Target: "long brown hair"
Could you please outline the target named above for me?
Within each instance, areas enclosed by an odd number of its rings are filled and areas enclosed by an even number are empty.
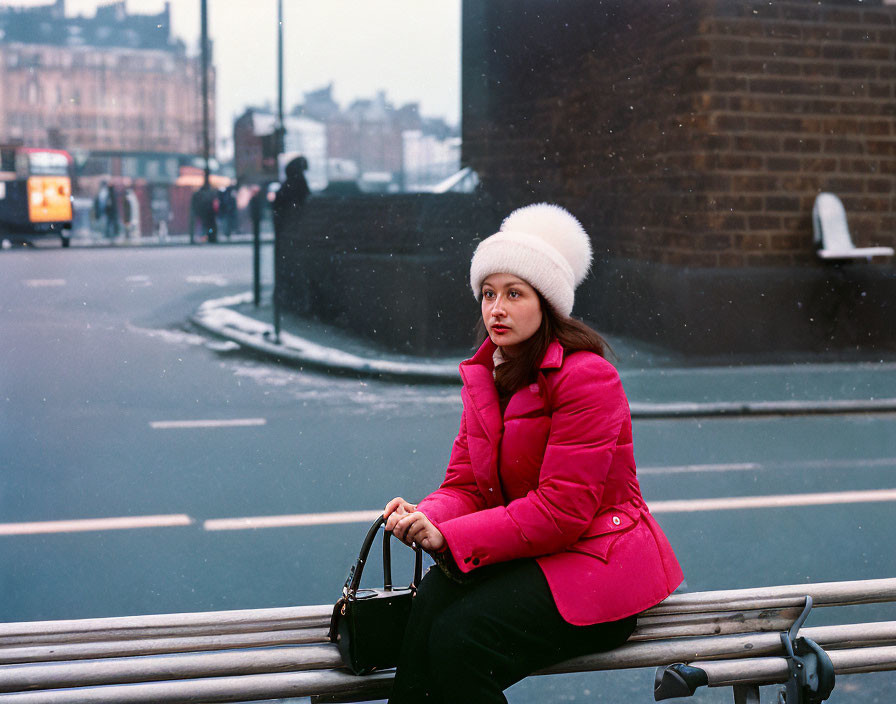
[[[542,310],[542,321],[537,331],[527,340],[520,344],[520,350],[512,356],[505,354],[505,361],[495,369],[495,382],[500,398],[510,396],[521,388],[535,382],[540,364],[552,340],[557,339],[567,353],[579,351],[590,351],[604,358],[615,357],[611,348],[602,336],[582,321],[559,315],[554,311],[543,296],[536,290]],[[480,315],[476,328],[477,341],[481,344],[489,334],[484,321]]]

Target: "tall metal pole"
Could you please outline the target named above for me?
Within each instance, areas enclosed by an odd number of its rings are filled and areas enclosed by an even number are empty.
[[[207,14],[207,0],[201,0],[201,68],[203,134],[204,180],[205,185],[209,185],[210,179],[210,163],[209,102],[208,70],[209,64]]]
[[[278,0],[278,110],[277,133],[277,153],[276,162],[279,177],[279,157],[283,153],[285,136],[283,109],[283,84],[284,80],[283,61],[283,0]],[[275,226],[273,248],[274,260],[273,287],[272,299],[274,334],[274,341],[279,345],[281,324],[280,315],[280,293],[277,278],[277,269],[280,263],[279,228]],[[279,219],[275,213],[275,225]]]
[[[283,98],[284,79],[283,58],[283,0],[278,0],[278,124],[279,134],[277,146],[278,152],[278,156],[283,153],[284,149],[285,134],[284,121]]]
[[[200,0],[200,13],[201,21],[200,44],[201,93],[202,107],[202,125],[204,168],[204,183],[207,188],[210,180],[209,152],[210,153],[208,102],[208,47],[207,24],[207,0]],[[194,193],[190,203],[189,236],[191,244],[195,244],[195,232],[196,220],[199,219],[204,230],[206,221],[200,214],[205,205],[199,195]],[[206,193],[202,193],[203,199]]]

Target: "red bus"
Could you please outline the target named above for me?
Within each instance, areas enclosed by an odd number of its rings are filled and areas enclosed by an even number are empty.
[[[35,237],[47,236],[60,237],[64,248],[70,245],[72,223],[71,174],[73,161],[70,155],[62,150],[0,145],[0,239],[28,240]]]

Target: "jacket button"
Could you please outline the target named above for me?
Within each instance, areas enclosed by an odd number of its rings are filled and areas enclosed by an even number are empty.
[[[489,487],[488,491],[491,492],[493,492],[493,487]]]
[[[612,519],[613,524],[618,526],[621,522],[620,518],[618,516],[614,516]]]
[[[464,560],[465,563],[469,563],[471,560],[471,558],[469,557],[465,557]]]
[[[475,565],[479,565],[480,563],[480,559],[478,558],[473,558],[472,562],[474,566]]]

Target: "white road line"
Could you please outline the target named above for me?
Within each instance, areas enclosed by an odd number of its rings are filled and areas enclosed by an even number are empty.
[[[653,501],[649,503],[651,513],[674,513],[721,510],[750,509],[896,501],[896,489],[803,494],[733,497],[671,501]],[[323,525],[372,522],[382,512],[378,510],[266,516],[206,520],[203,525],[204,530],[212,531]]]
[[[87,519],[35,522],[11,523],[0,524],[0,536],[98,531],[184,526],[192,525],[193,520],[186,514],[172,514],[170,515],[159,515]]]
[[[270,516],[206,520],[203,525],[205,530],[212,531],[283,527],[307,526],[356,523],[371,523],[381,514],[382,510],[356,511]]]
[[[683,513],[703,511],[716,511],[880,502],[896,502],[896,489],[820,493],[734,497],[707,499],[652,501],[649,505],[652,513]],[[182,527],[192,525],[194,521],[186,514],[161,515],[0,524],[0,536],[137,529],[141,528]],[[214,519],[203,521],[203,528],[207,531],[246,530],[263,528],[296,527],[360,523],[369,523],[382,513],[380,509],[338,512]]]
[[[638,476],[709,472],[748,471],[773,470],[779,471],[796,470],[852,469],[896,466],[896,457],[884,457],[880,458],[830,459],[814,459],[791,461],[775,461],[764,463],[745,462],[741,463],[697,464],[673,466],[658,466],[638,467],[637,472]]]
[[[638,476],[647,475],[677,474],[684,473],[713,472],[740,471],[758,470],[763,469],[763,465],[756,463],[732,463],[730,464],[701,464],[673,466],[639,467],[637,471]]]
[[[217,274],[209,274],[207,275],[190,275],[186,277],[186,282],[193,284],[209,284],[217,286],[226,286],[229,282],[224,276]]]
[[[877,490],[759,496],[730,497],[711,499],[653,501],[649,503],[650,513],[670,513],[786,507],[843,504],[896,501],[896,489]]]
[[[258,426],[262,426],[266,424],[266,418],[245,418],[247,419],[195,420],[165,421],[156,421],[150,422],[150,426],[154,429],[184,429],[207,428],[241,427]]]
[[[65,279],[26,279],[24,282],[27,287],[32,287],[36,288],[41,287],[56,287],[65,286],[67,282]]]

